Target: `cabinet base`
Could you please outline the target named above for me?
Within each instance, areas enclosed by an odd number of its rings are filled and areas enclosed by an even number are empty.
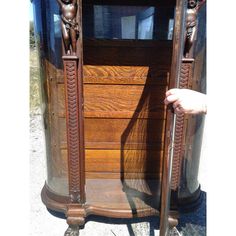
[[[85,217],[89,215],[96,215],[117,218],[124,218],[143,217],[150,216],[159,215],[160,201],[160,183],[158,180],[154,180],[148,181],[140,179],[134,181],[138,181],[136,186],[141,186],[138,188],[140,189],[129,187],[133,185],[128,182],[124,183],[118,179],[100,179],[88,179],[86,182],[86,199],[85,203],[79,206],[85,211]],[[66,215],[68,204],[70,204],[70,198],[65,196],[61,196],[55,193],[45,184],[41,194],[42,200],[47,207],[48,208],[54,211],[62,212]]]

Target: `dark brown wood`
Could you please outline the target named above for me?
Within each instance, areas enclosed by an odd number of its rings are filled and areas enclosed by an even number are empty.
[[[64,53],[68,55],[72,55],[70,54],[76,55],[76,47],[77,41],[79,34],[79,26],[76,17],[78,8],[77,1],[78,0],[63,1],[65,0],[57,0],[58,3],[60,7],[61,17],[61,26],[62,36],[64,44]]]
[[[81,201],[80,197],[81,193],[80,180],[80,174],[79,174],[81,170],[80,165],[80,144],[79,135],[80,129],[78,121],[79,119],[79,108],[78,87],[77,82],[78,76],[77,72],[78,68],[78,58],[74,56],[75,57],[69,56],[65,56],[63,57],[65,76],[65,82],[66,100],[67,134],[68,156],[69,180],[69,190],[72,202],[79,202]]]
[[[186,33],[185,40],[184,57],[187,58],[192,57],[192,46],[195,38],[197,25],[197,16],[198,4],[198,0],[188,0],[188,3],[186,15]],[[191,49],[191,53],[190,51]]]
[[[69,191],[70,199],[71,203],[67,205],[66,215],[68,224],[69,226],[64,235],[66,236],[79,235],[79,226],[83,225],[85,221],[85,212],[80,204],[85,202],[85,176],[84,159],[83,110],[83,100],[82,77],[82,45],[81,40],[77,41],[81,25],[81,1],[74,0],[68,1],[64,1],[58,0],[61,12],[61,16],[62,36],[64,44],[64,56],[62,57],[64,69],[65,100],[66,120],[66,128],[67,144]]]
[[[172,43],[168,41],[154,41],[144,40],[140,41],[114,40],[116,41],[108,40],[84,40],[83,44],[84,46],[84,65],[98,65],[105,66],[103,65],[114,66],[147,66],[154,67],[159,65],[164,66],[170,66],[171,62],[171,53]]]
[[[85,201],[84,178],[84,157],[83,122],[83,104],[82,97],[83,99],[82,80],[82,73],[81,69],[82,55],[81,39],[77,42],[79,33],[81,26],[81,3],[76,0],[66,1],[57,0],[60,7],[61,15],[62,36],[64,44],[63,57],[62,57],[64,69],[65,100],[66,114],[66,129],[68,157],[69,193],[71,198],[71,202],[74,203],[78,202],[81,203]]]
[[[80,226],[83,226],[85,222],[86,213],[84,208],[81,205],[77,204],[68,204],[67,207],[66,215],[67,219],[67,223],[69,226],[64,235],[65,236],[75,236],[79,235],[79,230]]]
[[[171,187],[174,191],[178,188],[180,179],[181,172],[182,160],[184,153],[184,128],[186,124],[185,123],[186,116],[183,114],[177,114],[176,121],[175,137],[174,138],[175,141],[174,146],[174,154],[173,163],[172,176]],[[185,60],[184,58],[182,61],[180,79],[179,83],[179,87],[180,89],[184,89],[189,88],[189,84],[192,77],[192,65],[194,61],[193,59]]]

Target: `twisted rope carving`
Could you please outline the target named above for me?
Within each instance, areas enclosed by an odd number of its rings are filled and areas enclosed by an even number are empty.
[[[184,125],[184,121],[185,115],[183,114],[177,114],[176,119],[175,137],[174,138],[175,141],[174,146],[173,169],[172,170],[171,189],[176,190],[179,185],[181,169],[183,153],[183,138],[184,134],[183,133]],[[192,64],[187,62],[182,62],[180,79],[179,88],[183,89],[184,88],[188,88],[188,84],[190,79],[191,79],[191,72]]]
[[[66,75],[66,79],[65,84],[66,82],[67,117],[67,137],[68,147],[69,169],[69,186],[70,194],[72,202],[76,202],[79,201],[80,195],[80,177],[79,173],[80,173],[79,150],[79,130],[78,115],[79,111],[78,110],[79,104],[78,106],[77,76],[76,71],[77,73],[77,60],[72,60],[68,61],[64,60],[64,66]]]

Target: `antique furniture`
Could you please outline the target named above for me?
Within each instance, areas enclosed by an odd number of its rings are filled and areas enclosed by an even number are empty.
[[[171,214],[175,219],[178,208],[191,208],[197,205],[201,198],[200,186],[197,180],[204,116],[192,116],[177,115],[174,137],[171,137],[171,109],[167,109],[163,102],[166,90],[176,86],[176,73],[179,73],[179,88],[191,88],[204,92],[205,80],[205,1],[191,0],[99,0],[34,0],[35,30],[40,57],[42,94],[42,104],[45,132],[47,168],[47,179],[42,191],[42,200],[49,209],[65,213],[69,227],[65,234],[78,234],[80,226],[84,224],[86,216],[91,214],[103,216],[126,218],[160,215],[160,203],[163,168],[163,164],[168,156],[170,138],[174,140],[172,177],[171,182]],[[186,14],[183,31],[179,31],[183,13]],[[180,58],[180,69],[176,70],[176,58]],[[181,42],[183,46],[183,51],[178,49]]]

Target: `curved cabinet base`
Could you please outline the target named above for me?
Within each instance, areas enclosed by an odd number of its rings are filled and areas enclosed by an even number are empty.
[[[79,228],[83,226],[85,222],[85,218],[90,215],[102,216],[116,218],[129,218],[153,216],[159,216],[159,202],[160,196],[158,191],[155,196],[146,196],[142,191],[142,194],[138,193],[124,185],[118,184],[118,181],[110,180],[110,186],[108,180],[107,182],[101,181],[107,185],[108,189],[104,189],[105,187],[99,185],[99,180],[90,180],[86,182],[86,196],[87,198],[85,204],[73,203],[70,202],[70,198],[53,193],[45,183],[41,193],[42,200],[48,209],[58,212],[64,213],[67,219],[67,223],[69,226],[64,235],[69,236],[79,235]],[[196,207],[201,199],[201,192],[200,188],[194,193],[192,197],[187,199],[187,201],[182,200],[179,205],[182,209],[193,210],[192,206]],[[172,210],[170,213],[171,218],[177,220],[178,216],[177,210]],[[94,188],[92,189],[88,187],[95,186],[99,190],[103,189],[103,192],[98,193]],[[113,188],[117,188],[115,193]],[[130,196],[132,193],[133,201]],[[99,188],[98,186],[103,187],[103,188]],[[96,185],[94,181],[97,181]],[[110,187],[110,193],[108,190]]]
[[[143,217],[150,216],[159,215],[159,201],[160,197],[159,192],[155,195],[151,196],[144,193],[141,193],[136,190],[131,189],[127,190],[126,187],[121,187],[121,185],[118,185],[116,181],[112,180],[110,184],[106,182],[107,188],[111,187],[110,191],[103,189],[103,193],[99,192],[97,193],[95,189],[91,189],[86,192],[86,202],[83,204],[71,204],[69,197],[60,196],[54,193],[49,188],[46,183],[44,186],[41,193],[41,197],[44,204],[51,210],[67,214],[68,208],[69,205],[77,206],[77,208],[83,209],[83,216],[86,217],[89,215],[94,215],[110,217],[115,218],[124,218]],[[97,187],[100,185],[91,181],[89,185]],[[111,188],[113,183],[113,188],[117,188],[116,192]],[[126,192],[130,192],[130,194]],[[134,194],[131,196],[129,195]]]
[[[128,196],[130,195],[125,193],[126,189],[123,187],[120,191],[115,193],[115,194],[120,202],[114,203],[114,197],[111,192],[109,200],[109,192],[97,193],[93,191],[87,191],[92,196],[87,196],[87,200],[84,205],[77,204],[73,204],[79,206],[80,209],[84,209],[83,217],[87,217],[89,215],[94,215],[110,217],[115,218],[129,218],[138,217],[155,216],[153,215],[159,216],[159,196],[158,194],[152,198],[150,196],[146,197],[142,196],[147,203],[141,202],[141,201],[137,193],[135,193],[137,197],[136,202],[131,200],[133,199]],[[41,195],[42,200],[46,207],[53,211],[60,212],[66,214],[70,203],[70,198],[53,193],[46,184],[45,184],[42,190]],[[194,210],[201,204],[202,198],[202,194],[200,186],[190,197],[176,200],[178,201],[177,207],[172,207],[172,212],[175,216],[177,209],[183,212],[190,212]],[[139,203],[139,207],[135,207],[135,204]],[[104,198],[100,197],[104,194]],[[95,184],[92,181],[91,184]]]

